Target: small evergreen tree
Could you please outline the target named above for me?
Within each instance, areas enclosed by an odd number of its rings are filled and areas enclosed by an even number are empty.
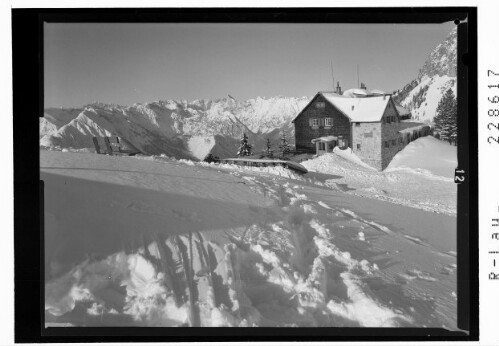
[[[287,157],[292,151],[291,147],[288,142],[286,133],[284,130],[281,134],[281,142],[279,146],[280,152],[280,158],[282,159],[286,159]]]
[[[435,130],[439,135],[439,139],[443,140],[455,145],[457,144],[457,101],[451,88],[449,88],[440,101],[437,107],[436,113],[438,113],[434,119],[435,126]]]
[[[245,132],[244,134],[243,132],[243,138],[241,139],[241,143],[237,153],[237,156],[250,156],[252,153],[252,144],[251,146],[248,142],[248,137]]]
[[[264,156],[271,158],[273,158],[273,152],[270,140],[270,138],[267,138],[265,150],[264,148]]]

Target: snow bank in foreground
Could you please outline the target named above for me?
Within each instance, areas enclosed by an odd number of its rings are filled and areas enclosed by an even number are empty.
[[[261,173],[274,175],[290,179],[304,181],[305,179],[301,174],[296,173],[292,170],[280,166],[270,167],[262,167],[240,166],[232,164],[226,164],[212,163],[200,162],[199,165],[201,166],[220,169],[239,172],[244,173],[244,172],[249,173],[251,172],[256,173]]]
[[[401,151],[396,155],[385,170],[385,172],[392,172],[398,170],[412,171],[418,174],[423,174],[429,177],[433,175],[453,179],[454,175],[454,171],[457,166],[457,147],[449,144],[447,142],[441,141],[431,136],[426,136],[418,139],[410,143]]]
[[[351,150],[347,149],[345,150],[338,150],[333,153],[327,153],[301,163],[310,172],[315,172],[325,174],[345,174],[346,172],[350,172],[363,175],[372,173],[376,174],[377,171],[365,164],[359,164],[360,159],[354,154],[349,152]]]

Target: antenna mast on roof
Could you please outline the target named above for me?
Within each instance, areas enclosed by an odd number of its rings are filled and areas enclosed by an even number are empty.
[[[359,66],[357,63],[357,78],[358,76],[357,81],[357,88],[359,88]]]
[[[331,59],[330,63],[331,67],[331,71],[333,83],[333,91],[335,86],[334,71],[332,61]]]

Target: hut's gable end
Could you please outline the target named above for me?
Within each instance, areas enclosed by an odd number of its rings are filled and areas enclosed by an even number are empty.
[[[296,151],[315,152],[315,146],[311,141],[316,138],[333,135],[334,136],[342,137],[348,141],[349,146],[351,142],[350,129],[350,119],[330,103],[319,93],[303,110],[294,121],[295,129]]]

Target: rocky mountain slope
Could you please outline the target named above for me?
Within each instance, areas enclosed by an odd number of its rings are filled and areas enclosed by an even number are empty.
[[[450,88],[456,93],[457,71],[457,29],[455,28],[449,34],[443,42],[436,46],[430,54],[419,72],[418,77],[396,92],[394,100],[410,110],[414,119],[427,122],[431,122],[435,116],[436,110],[438,103],[447,90]]]

